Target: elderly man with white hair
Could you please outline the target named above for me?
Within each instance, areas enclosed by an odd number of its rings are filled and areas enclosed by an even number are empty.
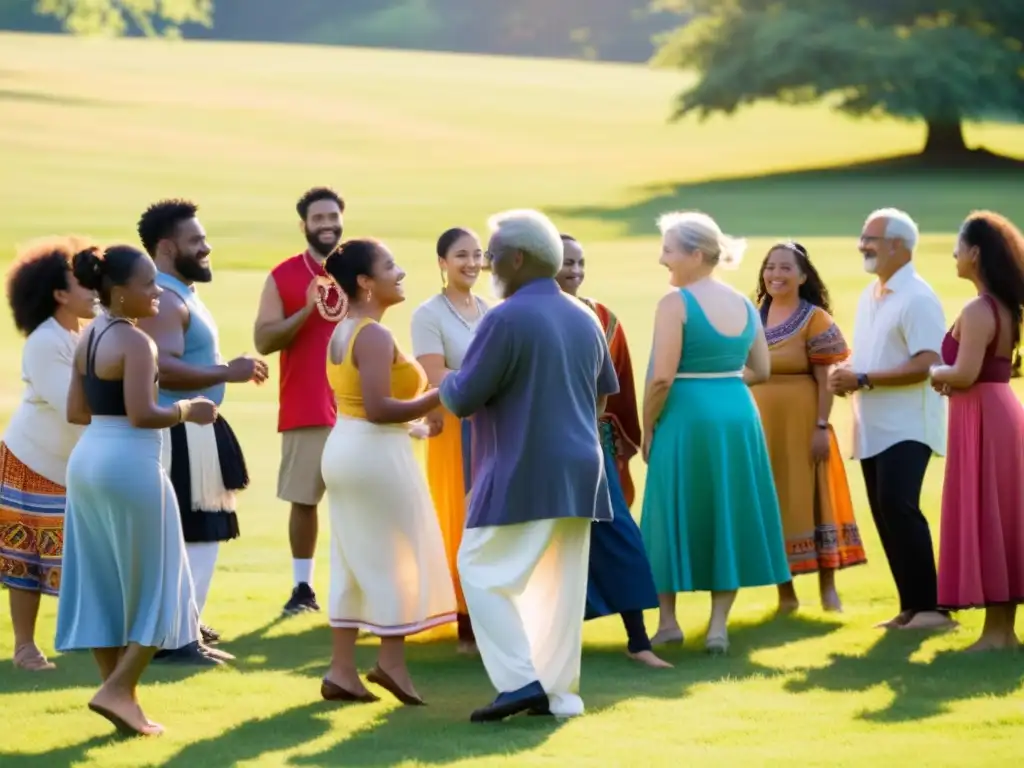
[[[830,390],[839,396],[852,395],[854,422],[854,457],[861,462],[869,504],[899,594],[900,614],[878,626],[903,629],[940,629],[953,624],[947,614],[937,610],[937,581],[933,543],[928,523],[920,509],[920,492],[931,455],[944,455],[946,442],[945,405],[928,383],[930,367],[940,363],[941,345],[947,327],[939,297],[913,267],[912,257],[919,238],[918,227],[907,213],[889,207],[873,212],[864,223],[859,245],[866,271],[878,277],[861,295],[855,320],[852,359],[848,366],[835,369],[830,376]]]
[[[609,396],[618,392],[618,382],[603,331],[593,313],[562,291],[555,280],[562,263],[562,244],[558,229],[542,214],[526,210],[501,213],[490,220],[492,233],[486,257],[498,295],[506,300],[483,317],[460,370],[449,374],[440,386],[442,404],[458,417],[472,416],[474,484],[458,559],[459,573],[482,660],[499,696],[470,716],[473,722],[500,720],[522,711],[566,717],[583,713],[583,703],[578,694],[592,521],[610,521],[613,515],[598,432],[598,418]]]

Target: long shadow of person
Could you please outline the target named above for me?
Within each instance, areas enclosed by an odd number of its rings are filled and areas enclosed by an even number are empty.
[[[24,752],[8,752],[0,751],[0,765],[22,768],[54,768],[81,764],[87,760],[88,754],[92,749],[106,746],[124,738],[116,734],[109,734],[101,736],[96,736],[82,742],[61,748],[48,750],[42,753],[28,754]]]
[[[786,682],[787,691],[804,692],[817,689],[837,691],[866,690],[882,684],[887,685],[894,694],[890,703],[882,709],[862,712],[858,717],[867,721],[886,723],[920,720],[947,712],[952,702],[983,696],[1008,696],[1019,690],[1024,679],[1024,654],[1001,652],[970,654],[952,651],[939,653],[930,661],[911,661],[910,657],[930,635],[908,631],[888,631],[864,655],[833,654],[829,665],[805,671],[803,678]]]

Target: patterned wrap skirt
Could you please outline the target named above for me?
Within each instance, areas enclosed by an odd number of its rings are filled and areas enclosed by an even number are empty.
[[[59,592],[64,533],[65,488],[36,473],[19,460],[4,444],[0,442],[0,583],[4,586],[56,596]]]

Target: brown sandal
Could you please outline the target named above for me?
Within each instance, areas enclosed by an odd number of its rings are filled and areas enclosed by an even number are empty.
[[[30,671],[43,671],[56,669],[56,665],[49,661],[37,646],[33,643],[26,643],[16,649],[13,658],[13,663],[15,667]]]
[[[427,703],[420,697],[405,691],[377,664],[365,677],[370,682],[380,686],[390,693],[403,704],[409,706],[422,706]]]
[[[321,695],[323,699],[327,701],[346,702],[371,703],[379,701],[379,697],[368,691],[360,694],[354,693],[333,682],[324,677],[321,684]]]

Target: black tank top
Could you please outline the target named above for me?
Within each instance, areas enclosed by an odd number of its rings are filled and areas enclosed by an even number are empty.
[[[90,332],[86,352],[86,367],[83,385],[88,405],[92,414],[98,416],[127,416],[124,396],[124,379],[109,380],[100,378],[95,373],[95,357],[99,342],[105,333],[116,324],[121,323],[129,324],[127,320],[114,317],[97,335],[94,327]]]

